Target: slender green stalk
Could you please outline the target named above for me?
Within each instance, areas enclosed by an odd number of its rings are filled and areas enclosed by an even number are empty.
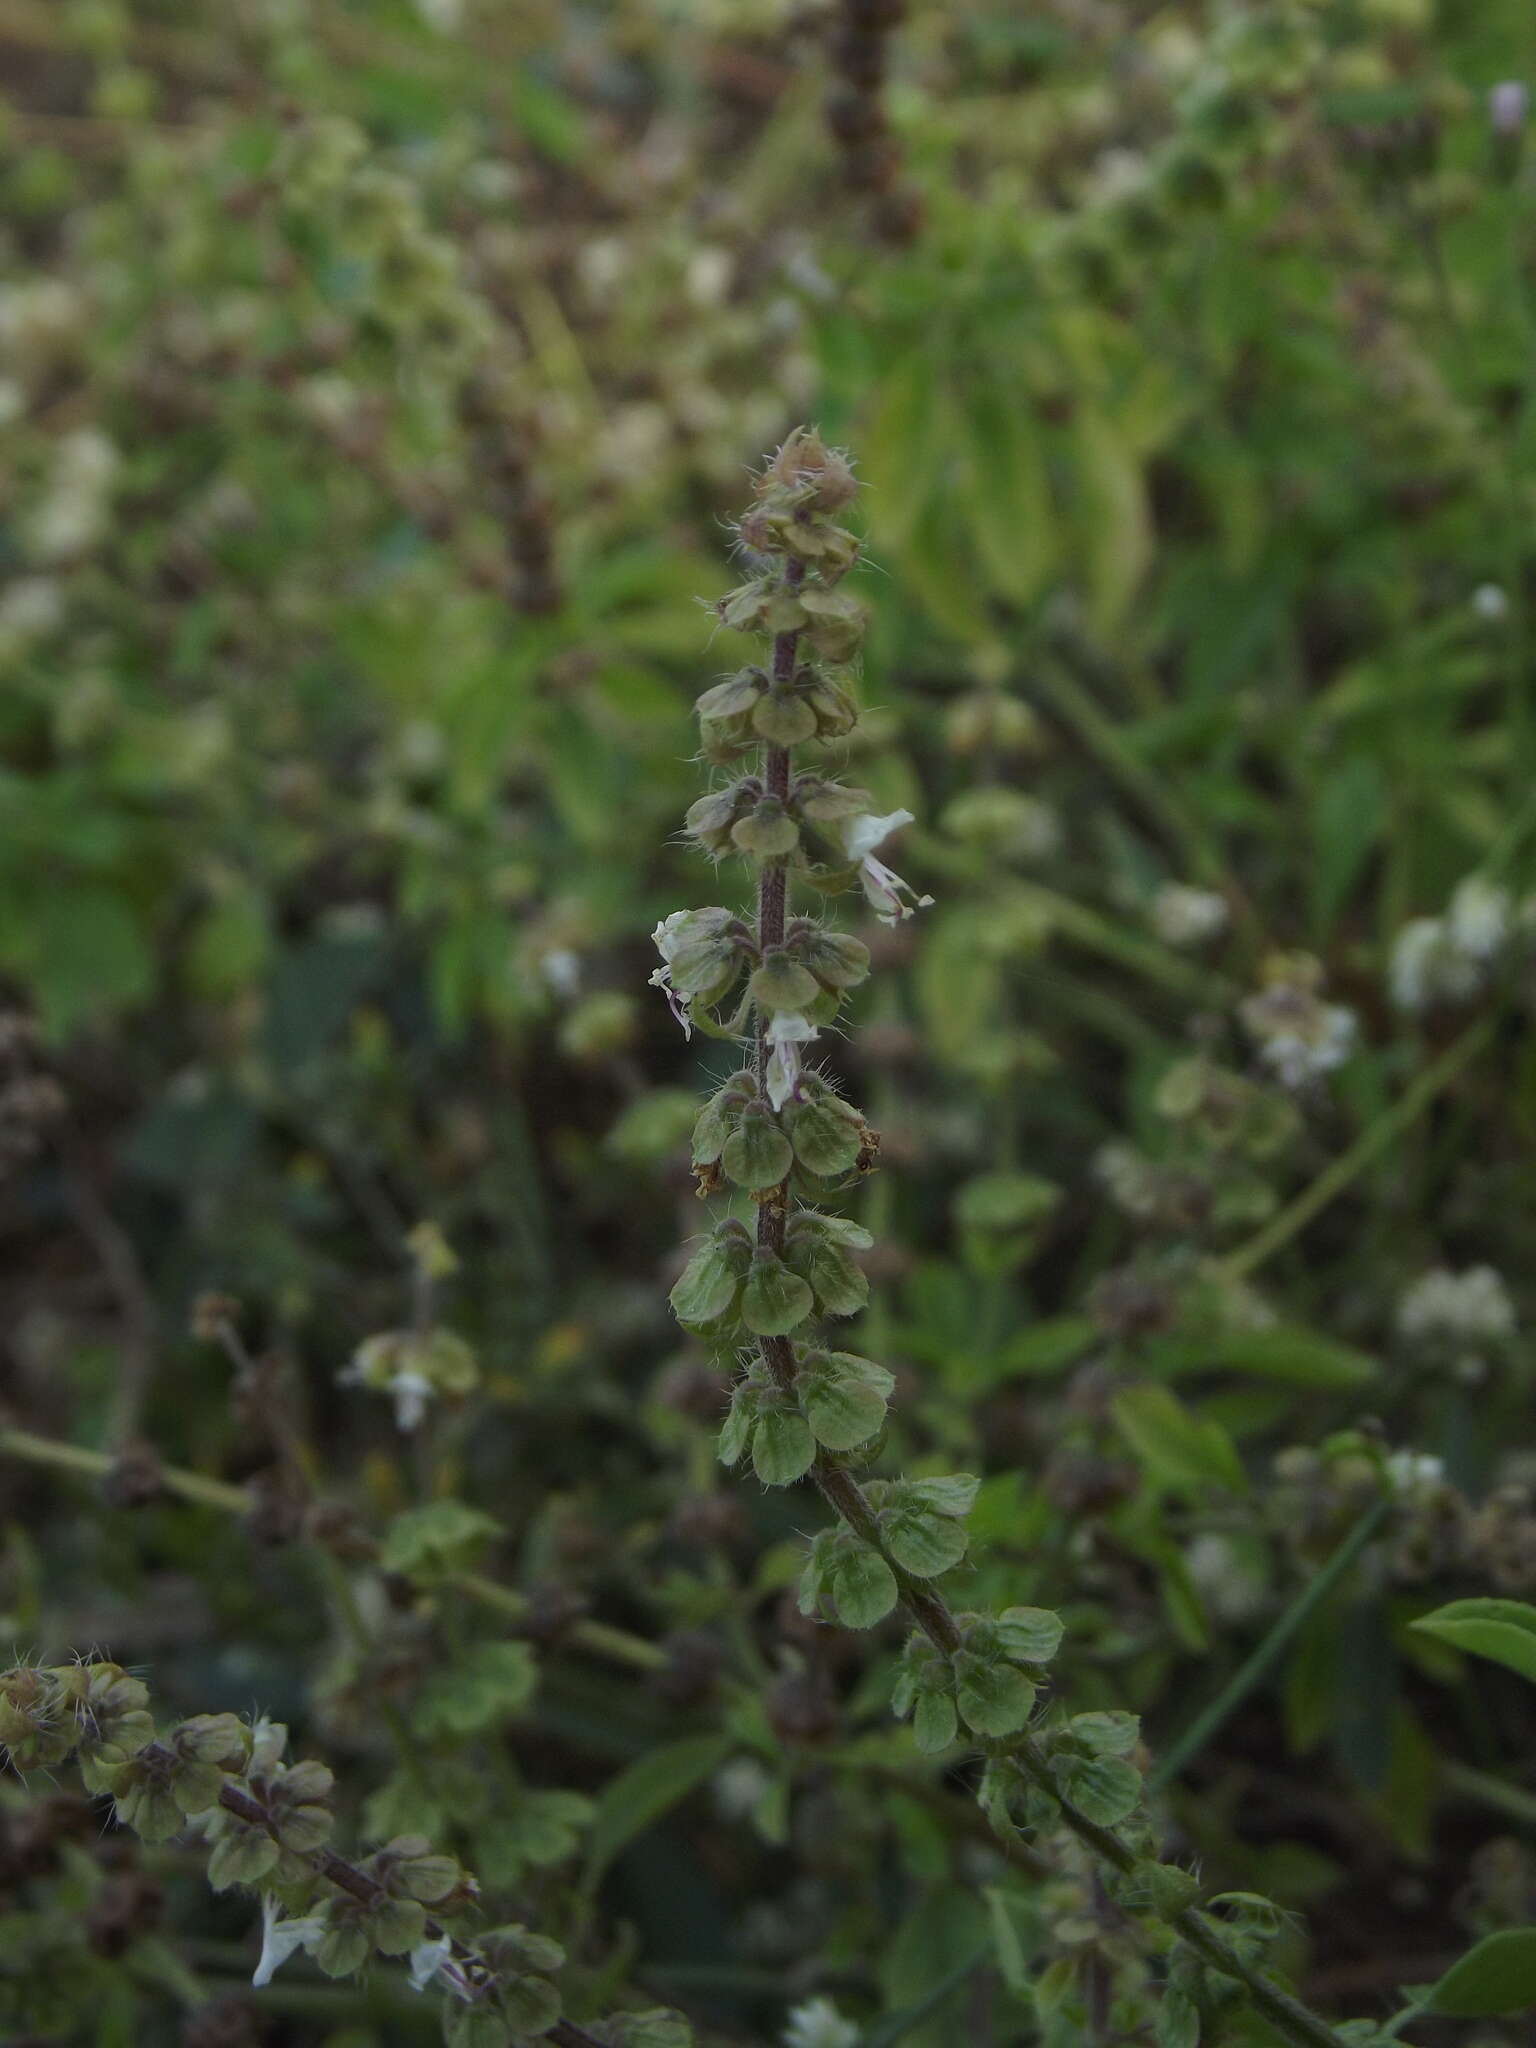
[[[1285,1610],[1218,1695],[1163,1754],[1149,1774],[1149,1790],[1158,1791],[1173,1780],[1194,1759],[1269,1670],[1289,1642],[1350,1569],[1383,1524],[1391,1504],[1386,1498],[1374,1504],[1339,1544],[1320,1571],[1309,1580],[1298,1597]]]
[[[10,1456],[20,1461],[99,1482],[113,1470],[116,1462],[110,1455],[10,1427],[0,1426],[0,1457]],[[657,1644],[604,1623],[583,1618],[572,1623],[562,1639],[594,1656],[633,1670],[656,1672],[667,1666],[667,1653]],[[167,1491],[193,1503],[242,1516],[251,1508],[251,1498],[243,1488],[174,1466],[161,1466],[158,1473]],[[480,1605],[520,1624],[532,1614],[532,1602],[523,1594],[477,1573],[452,1574],[449,1582]]]
[[[1445,1091],[1486,1047],[1494,1032],[1494,1020],[1485,1016],[1467,1028],[1404,1092],[1395,1104],[1380,1116],[1299,1195],[1248,1241],[1220,1262],[1231,1278],[1246,1278],[1351,1186],[1358,1176]]]

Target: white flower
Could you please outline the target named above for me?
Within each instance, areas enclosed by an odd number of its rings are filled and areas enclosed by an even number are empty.
[[[841,2014],[832,2000],[819,1995],[791,2009],[781,2039],[784,2048],[856,2048],[860,2038],[860,2029]]]
[[[1475,994],[1486,980],[1485,970],[1506,944],[1511,931],[1512,905],[1507,891],[1482,877],[1472,874],[1458,883],[1445,916],[1409,919],[1394,938],[1388,976],[1395,1005],[1408,1012],[1419,1012],[1440,1003],[1461,1002]]]
[[[253,1723],[251,1733],[251,1754],[248,1774],[259,1775],[269,1771],[282,1757],[286,1748],[288,1733],[287,1726],[262,1715]]]
[[[1447,1340],[1457,1343],[1497,1342],[1513,1336],[1516,1328],[1515,1310],[1502,1277],[1493,1267],[1483,1264],[1457,1273],[1438,1267],[1414,1282],[1400,1297],[1396,1317],[1398,1331],[1408,1339]]]
[[[439,1939],[423,1942],[411,1951],[409,1959],[411,1987],[418,1992],[424,1990],[438,1977],[451,1956],[453,1944],[451,1936],[443,1935]]]
[[[1197,945],[1220,932],[1228,922],[1228,904],[1219,893],[1170,882],[1158,890],[1150,905],[1150,920],[1157,935],[1168,944],[1180,947]]]
[[[1509,608],[1509,600],[1504,590],[1496,584],[1486,583],[1477,588],[1472,597],[1472,609],[1479,619],[1492,623],[1502,621],[1507,615]]]
[[[817,1039],[817,1028],[800,1012],[775,1012],[768,1025],[766,1040],[771,1048],[765,1079],[768,1096],[775,1111],[781,1111],[796,1090],[801,1072],[800,1045]]]
[[[277,1969],[299,1948],[316,1946],[327,1931],[325,1922],[317,1916],[289,1920],[280,1918],[281,1908],[275,1897],[268,1893],[262,1899],[263,1937],[261,1953],[252,1981],[253,1988],[263,1988],[270,1982]]]
[[[1524,81],[1508,80],[1494,84],[1488,91],[1488,108],[1490,123],[1494,133],[1502,137],[1510,137],[1518,134],[1526,119],[1529,103],[1529,93]]]
[[[725,1764],[714,1776],[712,1789],[717,1809],[724,1818],[733,1819],[750,1815],[773,1787],[773,1777],[755,1757],[740,1756]]]
[[[860,866],[864,894],[882,921],[893,925],[934,902],[932,896],[918,896],[909,884],[873,856],[873,850],[891,834],[913,821],[913,813],[903,809],[884,816],[865,814],[845,821],[841,827],[844,845],[849,858]]]
[[[1420,917],[1409,920],[1395,936],[1388,969],[1393,1003],[1400,1009],[1414,1014],[1442,1000],[1459,1000],[1474,992],[1477,980],[1475,969],[1456,949],[1442,918]]]
[[[1452,942],[1459,951],[1477,961],[1486,962],[1496,955],[1508,938],[1511,906],[1508,892],[1480,876],[1472,875],[1463,879],[1454,892],[1447,915],[1447,928]]]
[[[570,947],[555,948],[544,954],[540,962],[540,969],[551,990],[563,997],[574,997],[579,990],[581,975],[581,962],[579,954]]]
[[[421,1373],[407,1369],[396,1374],[390,1384],[390,1393],[394,1402],[397,1428],[408,1434],[419,1426],[434,1391],[432,1385]]]
[[[672,961],[681,938],[681,929],[692,915],[688,910],[681,910],[668,914],[652,932],[652,941],[662,956],[663,964],[649,976],[648,985],[661,988],[672,1014],[683,1030],[685,1039],[691,1039],[692,1023],[687,1006],[677,995],[672,985],[671,976]]]
[[[1203,1604],[1221,1620],[1234,1624],[1248,1619],[1265,1607],[1266,1588],[1262,1572],[1256,1568],[1254,1559],[1231,1536],[1219,1531],[1209,1530],[1197,1535],[1184,1552],[1185,1568]]]
[[[1411,1503],[1422,1499],[1441,1485],[1444,1477],[1443,1461],[1435,1456],[1404,1449],[1391,1453],[1386,1462],[1387,1475],[1398,1498]]]

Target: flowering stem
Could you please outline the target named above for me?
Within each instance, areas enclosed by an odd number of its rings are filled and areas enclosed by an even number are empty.
[[[817,1454],[809,1475],[832,1510],[864,1543],[883,1557],[895,1580],[901,1605],[940,1655],[951,1660],[965,1645],[956,1615],[932,1584],[906,1571],[887,1550],[873,1506],[852,1473],[824,1451]],[[1298,2048],[1342,2048],[1332,2028],[1245,1961],[1204,1913],[1188,1907],[1172,1920],[1178,1932],[1213,1968],[1242,1984],[1252,2005]],[[1106,1863],[1128,1876],[1137,1868],[1137,1853],[1111,1829],[1099,1825],[1064,1795],[1035,1736],[1025,1730],[987,1745],[990,1753],[1007,1757],[1055,1802],[1065,1825]],[[759,959],[784,946],[788,907],[789,859],[764,859],[758,879],[756,947]],[[788,1395],[796,1391],[797,1367],[794,1346],[787,1335],[758,1335],[755,1348],[773,1382]],[[758,1200],[756,1240],[759,1249],[781,1256],[787,1235],[784,1190],[770,1189]],[[761,779],[767,795],[784,803],[791,787],[791,747],[767,741],[760,750]],[[771,681],[787,685],[795,674],[799,631],[785,631],[772,638]],[[753,1027],[753,1058],[760,1087],[765,1086],[769,1059],[769,1015],[759,1003]],[[804,580],[804,564],[796,555],[787,556],[782,585],[793,590]]]
[[[1262,1677],[1294,1635],[1347,1572],[1385,1520],[1392,1501],[1386,1496],[1372,1505],[1288,1607],[1219,1694],[1160,1758],[1149,1776],[1149,1789],[1156,1791],[1173,1781],[1213,1736]]]

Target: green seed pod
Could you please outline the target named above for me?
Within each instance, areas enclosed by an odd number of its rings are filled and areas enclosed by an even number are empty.
[[[724,1145],[720,1162],[727,1176],[739,1186],[754,1191],[781,1185],[794,1162],[791,1143],[765,1106],[753,1105],[742,1116],[736,1128]]]
[[[811,1287],[773,1253],[760,1248],[753,1254],[751,1267],[742,1291],[741,1315],[747,1329],[760,1336],[785,1335],[809,1318],[814,1305]]]
[[[862,816],[875,808],[871,792],[815,776],[808,775],[797,778],[791,793],[791,807],[805,818],[819,824],[836,822],[846,817]]]
[[[835,1451],[851,1450],[865,1443],[884,1427],[888,1400],[894,1388],[894,1375],[886,1368],[856,1355],[842,1352],[811,1352],[800,1362],[796,1383],[812,1430],[818,1442]]]
[[[668,1296],[677,1319],[686,1326],[709,1324],[732,1308],[750,1259],[750,1241],[739,1225],[718,1228],[690,1261]]]
[[[728,851],[732,842],[732,829],[742,808],[742,793],[738,785],[724,790],[711,792],[691,805],[685,816],[685,831],[712,854],[722,855]]]
[[[751,719],[752,728],[758,736],[774,745],[788,747],[813,739],[817,729],[816,713],[805,699],[786,686],[778,685],[757,701]]]
[[[752,1460],[756,1475],[763,1484],[776,1486],[789,1485],[804,1475],[814,1461],[816,1446],[809,1424],[801,1413],[780,1411],[763,1413],[752,1432]]]
[[[804,1012],[823,992],[810,972],[781,949],[771,949],[750,979],[749,988],[753,999],[765,1012]]]
[[[720,722],[749,719],[760,694],[769,685],[765,671],[757,667],[747,667],[703,693],[696,701],[695,710],[701,721]]]
[[[855,658],[862,643],[865,625],[865,613],[858,601],[847,593],[807,583],[799,590],[799,604],[806,621],[805,630],[811,646],[820,657],[836,665],[844,665]]]
[[[729,836],[739,850],[761,859],[781,858],[793,852],[799,843],[799,828],[778,797],[765,796],[758,801],[752,810],[738,820]]]
[[[841,738],[851,732],[858,720],[857,705],[851,693],[839,684],[818,673],[807,693],[809,703],[816,715],[818,735],[823,740]]]
[[[868,947],[850,935],[811,926],[797,940],[794,950],[804,965],[823,987],[843,992],[859,985],[868,977],[870,962]]]
[[[692,1142],[692,1163],[695,1167],[712,1165],[718,1162],[742,1107],[756,1095],[756,1079],[748,1070],[742,1070],[732,1076],[706,1103],[696,1119]]]
[[[858,1112],[829,1093],[789,1107],[785,1113],[795,1157],[807,1171],[821,1178],[839,1177],[853,1170],[865,1145],[867,1128]]]

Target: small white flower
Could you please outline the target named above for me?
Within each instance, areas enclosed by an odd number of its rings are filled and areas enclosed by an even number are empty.
[[[251,1982],[254,1988],[263,1988],[270,1982],[277,1969],[298,1949],[317,1945],[327,1932],[325,1922],[317,1916],[293,1919],[281,1919],[281,1906],[274,1896],[267,1894],[262,1899],[263,1935],[261,1954]]]
[[[1251,1618],[1265,1606],[1266,1588],[1262,1572],[1256,1569],[1255,1562],[1230,1535],[1210,1529],[1196,1536],[1184,1553],[1185,1568],[1203,1604],[1219,1619],[1234,1624]]]
[[[1506,593],[1500,586],[1490,583],[1485,583],[1476,589],[1471,600],[1473,611],[1479,619],[1491,623],[1500,622],[1508,615],[1509,601]]]
[[[899,875],[873,857],[874,849],[893,833],[913,821],[913,813],[904,809],[880,817],[867,813],[844,822],[841,829],[844,845],[849,858],[860,866],[864,894],[881,921],[893,925],[934,902],[930,895],[918,895]]]
[[[1497,83],[1490,88],[1488,95],[1488,110],[1491,127],[1497,136],[1510,137],[1517,135],[1524,124],[1529,106],[1529,93],[1524,81],[1508,80]]]
[[[771,1049],[765,1077],[766,1092],[775,1111],[781,1111],[796,1091],[801,1073],[800,1046],[818,1038],[817,1028],[800,1012],[775,1012],[768,1025],[766,1040]]]
[[[1386,1462],[1386,1471],[1394,1492],[1400,1500],[1411,1503],[1421,1500],[1444,1482],[1443,1460],[1435,1456],[1405,1449],[1391,1453]]]
[[[453,1944],[450,1936],[444,1934],[439,1939],[423,1942],[410,1952],[409,1962],[411,1987],[418,1992],[426,1989],[440,1974],[451,1956]]]
[[[409,1433],[417,1428],[422,1420],[434,1390],[430,1382],[421,1373],[408,1369],[397,1373],[391,1382],[389,1391],[394,1402],[397,1427],[403,1432]]]
[[[1400,1297],[1396,1317],[1399,1333],[1410,1340],[1447,1341],[1456,1344],[1500,1342],[1513,1336],[1516,1329],[1515,1311],[1502,1275],[1485,1263],[1457,1273],[1438,1267],[1414,1282]]]
[[[784,2048],[856,2048],[860,2038],[860,2028],[843,2016],[829,1997],[818,1996],[791,2008],[781,2039]]]
[[[1459,951],[1480,962],[1485,962],[1496,956],[1509,935],[1511,906],[1508,892],[1480,876],[1472,875],[1463,879],[1454,892],[1447,915],[1447,928],[1452,941]]]
[[[1442,918],[1422,916],[1410,920],[1398,931],[1392,946],[1388,972],[1393,1004],[1406,1012],[1417,1013],[1442,1000],[1458,1000],[1474,992],[1477,976],[1469,963],[1457,953]]]
[[[692,1025],[688,1008],[675,992],[671,979],[672,962],[680,937],[680,928],[685,925],[691,914],[685,909],[668,914],[652,932],[652,941],[662,956],[663,964],[650,975],[647,983],[662,990],[674,1019],[680,1024],[686,1039],[691,1039]]]
[[[1154,930],[1165,943],[1180,947],[1197,945],[1221,932],[1228,922],[1229,912],[1225,898],[1216,892],[1170,882],[1161,887],[1152,900],[1150,918]]]
[[[1357,1022],[1353,1012],[1343,1005],[1319,1005],[1315,1021],[1310,1021],[1305,1029],[1279,1029],[1265,1036],[1259,1048],[1260,1057],[1287,1089],[1296,1089],[1343,1064],[1355,1046]]]
[[[252,1724],[251,1735],[252,1748],[249,1769],[250,1773],[257,1775],[267,1772],[282,1758],[287,1745],[288,1731],[286,1724],[277,1723],[263,1714]]]
[[[542,956],[540,969],[551,990],[560,996],[568,998],[575,996],[579,990],[581,974],[581,962],[579,954],[571,948],[554,948]]]
[[[742,1818],[752,1813],[772,1788],[773,1778],[760,1761],[752,1757],[740,1756],[725,1764],[713,1777],[712,1790],[717,1809],[723,1817],[730,1819]]]

